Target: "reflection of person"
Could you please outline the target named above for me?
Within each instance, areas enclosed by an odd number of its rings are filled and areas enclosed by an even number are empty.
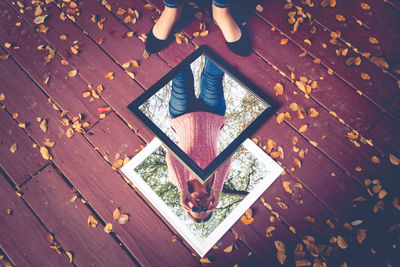
[[[169,105],[169,112],[171,117],[170,124],[177,136],[180,148],[203,169],[217,156],[217,142],[220,131],[224,124],[227,118],[224,117],[226,108],[222,82],[224,72],[210,60],[206,58],[201,75],[199,100],[196,97],[194,91],[194,83],[193,74],[190,66],[187,67],[172,80],[172,90]],[[194,221],[199,222],[208,220],[212,215],[212,211],[217,207],[224,182],[228,179],[230,170],[231,158],[226,161],[213,175],[207,182],[202,185],[170,152],[167,152],[166,158],[170,179],[179,189],[181,197],[181,205],[187,210],[189,215]]]
[[[238,25],[232,17],[230,11],[229,0],[212,0],[212,9],[214,21],[218,24],[224,36],[228,48],[235,53],[241,56],[249,56],[251,49],[251,41],[248,33],[243,26]],[[174,25],[180,16],[182,8],[182,0],[164,0],[165,8],[157,22],[151,29],[147,35],[146,48],[146,52],[150,54],[155,53],[165,48],[173,38],[171,32]]]

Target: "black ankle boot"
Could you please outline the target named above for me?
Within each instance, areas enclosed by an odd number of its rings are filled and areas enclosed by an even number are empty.
[[[162,50],[168,46],[171,41],[171,35],[170,33],[166,40],[161,40],[154,36],[153,31],[153,26],[148,33],[146,42],[145,49],[148,54],[151,54],[156,53]]]
[[[249,56],[251,52],[251,39],[249,34],[246,28],[241,26],[240,25],[241,35],[240,39],[234,42],[229,42],[225,41],[229,49],[236,54],[240,56],[245,57]]]

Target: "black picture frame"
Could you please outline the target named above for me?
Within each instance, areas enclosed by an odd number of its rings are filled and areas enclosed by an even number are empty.
[[[277,103],[268,96],[239,72],[226,62],[219,56],[206,46],[202,45],[147,90],[130,104],[127,107],[149,130],[163,142],[172,153],[191,173],[197,177],[200,183],[205,183],[210,176],[234,154],[246,138],[250,137],[255,131],[261,127],[264,122],[274,114],[278,107]],[[185,68],[202,55],[206,56],[222,69],[224,72],[229,74],[233,79],[247,90],[251,92],[261,101],[269,106],[222,151],[204,169],[200,168],[195,162],[156,125],[138,108],[152,96],[160,90]]]

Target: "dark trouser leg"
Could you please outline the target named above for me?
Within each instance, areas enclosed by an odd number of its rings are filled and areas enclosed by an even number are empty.
[[[190,66],[188,66],[172,80],[172,88],[171,95],[169,103],[169,112],[171,117],[174,118],[190,112],[193,108],[196,98],[194,92],[194,80],[192,71]]]

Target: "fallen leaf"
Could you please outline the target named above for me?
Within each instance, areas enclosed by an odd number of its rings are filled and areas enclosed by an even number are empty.
[[[71,252],[67,251],[65,252],[68,258],[70,264],[71,263],[72,263],[73,260],[73,256]]]
[[[104,228],[104,230],[106,233],[110,233],[112,230],[112,224],[111,223],[107,223]]]
[[[40,149],[40,152],[42,156],[45,160],[51,160],[52,158],[52,157],[49,152],[48,149],[44,146],[43,145]]]
[[[380,163],[380,161],[378,157],[376,156],[372,156],[372,157],[371,159],[373,163],[378,164]]]
[[[127,71],[125,71],[128,76],[133,79],[135,79],[135,77],[134,73]]]
[[[249,218],[245,218],[247,217],[244,215],[241,217],[241,221],[244,225],[248,225],[251,224],[254,220],[254,218],[253,217]]]
[[[233,248],[233,244],[227,247],[223,250],[225,253],[229,253],[232,252]]]
[[[361,63],[361,58],[359,57],[358,56],[355,60],[354,64],[357,66],[359,66]]]
[[[281,95],[283,95],[283,89],[284,89],[282,84],[280,83],[276,83],[274,87],[274,88],[276,95],[276,96]]]
[[[302,167],[300,166],[302,165],[300,160],[295,157],[293,159],[293,164],[298,168]]]
[[[71,127],[67,129],[66,131],[66,135],[69,139],[70,138],[74,136],[74,129],[72,129]]]
[[[289,208],[288,207],[284,202],[278,201],[277,204],[280,208],[285,210]]]
[[[113,162],[112,167],[113,170],[115,171],[122,166],[123,162],[123,159],[119,159],[121,158],[117,159]]]
[[[76,195],[74,195],[70,200],[69,202],[72,203],[76,200],[78,196]]]
[[[292,111],[297,111],[298,109],[298,105],[295,103],[291,103],[289,107],[291,110]]]
[[[302,133],[306,132],[308,127],[308,125],[303,125],[299,128],[299,132]]]
[[[287,257],[284,251],[277,251],[277,256],[278,262],[282,265],[284,265],[285,262]]]
[[[286,248],[285,249],[285,245],[282,241],[278,240],[275,240],[274,243],[277,250],[281,252],[285,252]]]
[[[311,262],[306,259],[299,259],[295,261],[295,265],[296,267],[311,266]],[[314,266],[316,266],[315,263]]]
[[[276,119],[278,124],[281,124],[284,120],[285,113],[284,115],[284,113],[280,113],[279,115],[278,113],[277,119]]]
[[[296,230],[292,225],[291,227],[290,225],[289,230],[295,234],[296,234]]]
[[[126,224],[128,221],[129,220],[129,216],[126,214],[121,214],[118,220],[118,223],[121,224]]]
[[[49,148],[50,148],[54,147],[55,143],[56,142],[51,142],[49,138],[46,138],[44,142],[44,145]]]
[[[119,208],[116,208],[113,212],[113,218],[114,220],[118,220],[121,214],[120,215],[120,211]]]
[[[11,153],[15,153],[17,150],[17,144],[15,143],[12,145],[11,145],[10,149]]]
[[[346,241],[343,237],[339,235],[337,238],[337,244],[341,249],[345,249],[349,246],[348,245]]]
[[[209,33],[209,31],[207,30],[200,32],[200,36],[204,37],[208,35]]]
[[[304,216],[304,220],[309,223],[314,224],[315,222],[315,218],[310,216],[306,216],[305,218]]]
[[[78,72],[79,71],[75,69],[70,71],[69,71],[68,75],[70,76],[68,77],[75,77]]]
[[[400,165],[400,159],[393,155],[394,154],[389,154],[389,159],[392,164],[397,166]]]
[[[40,15],[42,16],[38,16],[34,18],[33,22],[36,24],[40,24],[44,23],[46,19],[48,16],[49,15]]]
[[[207,257],[205,258],[200,258],[200,262],[203,263],[211,263],[210,259]]]
[[[319,114],[319,112],[314,108],[310,108],[308,112],[310,117],[317,117]]]
[[[368,231],[365,229],[359,229],[357,233],[357,240],[361,245],[366,238],[367,234],[366,232]]]
[[[290,183],[292,182],[288,181],[284,181],[283,184],[283,188],[284,186],[285,191],[291,194],[293,193],[292,189],[290,187]]]
[[[16,113],[12,113],[12,117],[13,119],[17,119],[19,115],[19,113],[15,112]]]
[[[378,195],[378,198],[381,199],[382,199],[387,195],[387,191],[385,190],[381,190]]]
[[[47,121],[45,118],[40,124],[40,129],[43,130],[41,131],[45,133],[47,130]]]
[[[88,220],[88,225],[91,225],[93,229],[94,228],[98,225],[98,223],[97,219],[95,219],[93,215],[89,215]]]
[[[274,159],[279,158],[281,155],[282,154],[278,151],[274,151],[270,153],[270,156]]]
[[[344,16],[339,14],[338,15],[337,13],[336,18],[339,22],[344,22],[346,20]]]
[[[370,10],[370,6],[366,3],[361,3],[361,8],[364,10]]]
[[[287,38],[283,38],[282,40],[281,38],[280,44],[283,45],[287,44],[288,40]]]
[[[79,53],[79,50],[73,46],[71,46],[70,49],[72,53],[76,55],[77,54]]]
[[[379,43],[378,39],[374,38],[376,37],[371,37],[371,35],[369,38],[369,42],[372,44],[378,44]]]
[[[110,80],[114,79],[114,72],[107,72],[104,77],[107,79],[111,79]]]
[[[260,13],[264,12],[263,11],[263,8],[259,3],[256,7],[256,11]]]
[[[370,80],[370,75],[365,73],[361,73],[361,78],[365,80]]]
[[[268,238],[272,238],[272,233],[276,228],[273,226],[269,226],[266,231],[266,237]]]

